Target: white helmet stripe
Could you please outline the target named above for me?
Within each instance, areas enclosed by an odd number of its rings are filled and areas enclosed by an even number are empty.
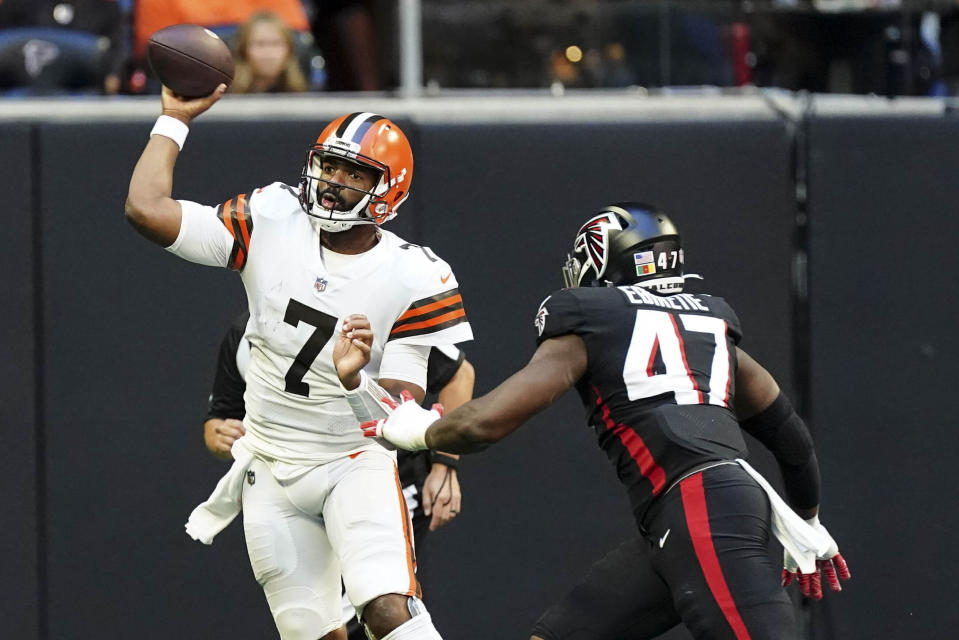
[[[363,112],[358,114],[350,120],[346,128],[340,137],[346,140],[359,144],[363,136],[369,128],[374,122],[384,118],[376,114],[367,112]]]

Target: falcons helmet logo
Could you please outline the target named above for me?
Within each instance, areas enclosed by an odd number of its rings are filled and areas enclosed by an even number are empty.
[[[583,225],[576,237],[574,244],[574,254],[581,257],[581,273],[580,280],[588,267],[592,268],[597,279],[605,273],[609,257],[609,229],[622,230],[622,225],[618,217],[612,214],[604,213],[593,218]]]

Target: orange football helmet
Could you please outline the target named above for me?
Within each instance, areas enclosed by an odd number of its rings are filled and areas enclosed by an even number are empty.
[[[331,232],[343,231],[357,224],[381,224],[395,217],[398,208],[408,196],[413,170],[412,150],[404,133],[394,122],[382,116],[367,112],[357,112],[339,117],[326,126],[309,152],[301,174],[299,200],[305,212],[317,219],[321,228]],[[323,207],[318,197],[323,159],[330,155],[373,169],[380,176],[374,187],[364,195],[356,205],[346,212]]]

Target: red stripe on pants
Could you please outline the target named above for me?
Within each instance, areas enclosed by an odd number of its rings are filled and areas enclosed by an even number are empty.
[[[684,480],[680,484],[682,499],[688,528],[695,552],[710,591],[738,640],[750,640],[750,636],[736,606],[724,577],[712,539],[706,502],[701,473],[697,473]]]

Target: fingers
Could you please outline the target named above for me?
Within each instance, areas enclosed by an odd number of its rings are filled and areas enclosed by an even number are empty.
[[[208,95],[198,98],[188,98],[177,95],[167,86],[162,86],[161,100],[164,110],[169,109],[180,114],[189,120],[197,116],[207,110],[215,103],[222,98],[225,93],[227,88],[226,84],[222,83]]]
[[[400,394],[401,400],[405,402],[414,400],[412,393],[405,389],[403,389]]]
[[[434,531],[448,523],[455,517],[455,514],[451,514],[449,504],[445,504],[433,509],[433,515],[429,527],[430,531]]]
[[[352,314],[344,318],[341,327],[341,332],[347,337],[351,338],[355,337],[363,339],[368,338],[371,340],[373,334],[369,320],[365,315],[359,314]]]
[[[231,437],[237,439],[245,435],[245,428],[242,421],[234,419],[226,419],[216,429],[218,434]]]
[[[422,493],[422,502],[424,515],[428,516],[432,515],[433,509],[433,505],[434,495],[432,491],[428,490],[428,488],[424,486],[424,490]],[[431,525],[432,527],[432,520]]]
[[[831,561],[827,560],[818,560],[817,565],[825,577],[830,589],[837,592],[841,590],[835,567]]]
[[[434,403],[431,407],[432,410],[436,411],[439,415],[441,417],[445,414],[445,410],[442,404],[438,403]]]
[[[816,562],[826,577],[827,582],[831,590],[837,592],[842,590],[840,580],[848,580],[851,576],[847,565],[842,556],[837,554],[828,560],[820,560]]]
[[[368,318],[364,315],[360,314],[352,314],[343,319],[340,329],[342,337],[350,340],[351,344],[356,347],[365,355],[370,354],[374,335]]]
[[[424,515],[432,516],[429,527],[431,531],[446,525],[460,513],[461,497],[458,480],[455,471],[441,464],[435,464],[423,485],[423,499]]]
[[[847,580],[851,578],[851,574],[847,564],[841,554],[837,552],[831,559],[837,570],[839,578],[843,580]]]
[[[795,578],[795,574],[787,569],[785,567],[782,571],[781,586],[785,587],[792,583]]]
[[[370,437],[374,438],[382,436],[382,424],[386,420],[379,420],[369,421],[361,423],[361,428],[365,437]]]
[[[211,104],[217,101],[222,98],[225,93],[228,85],[221,83],[208,98]]]
[[[810,594],[813,599],[821,600],[823,596],[821,581],[821,572],[818,570],[810,574]]]
[[[351,314],[343,319],[343,323],[342,330],[345,332],[354,329],[370,329],[371,327],[368,317],[362,314]]]
[[[798,571],[794,572],[784,568],[782,572],[781,585],[785,587],[798,579],[801,591],[804,597],[820,600],[823,598],[822,579],[823,573],[830,590],[837,592],[842,590],[840,581],[852,577],[845,562],[838,554],[829,560],[817,560],[817,570],[812,573],[806,574]]]
[[[356,347],[362,352],[364,356],[370,355],[371,351],[372,337],[372,333],[368,339],[368,341],[362,337],[354,337],[351,341],[352,346]]]
[[[450,482],[451,489],[450,512],[454,517],[460,513],[462,509],[462,497],[458,479],[458,475],[454,472],[451,472],[451,484]]]
[[[434,497],[432,509],[432,519],[430,525],[430,531],[435,530],[450,522],[458,513],[452,509],[451,498],[449,492],[449,486],[446,482],[440,494]]]

